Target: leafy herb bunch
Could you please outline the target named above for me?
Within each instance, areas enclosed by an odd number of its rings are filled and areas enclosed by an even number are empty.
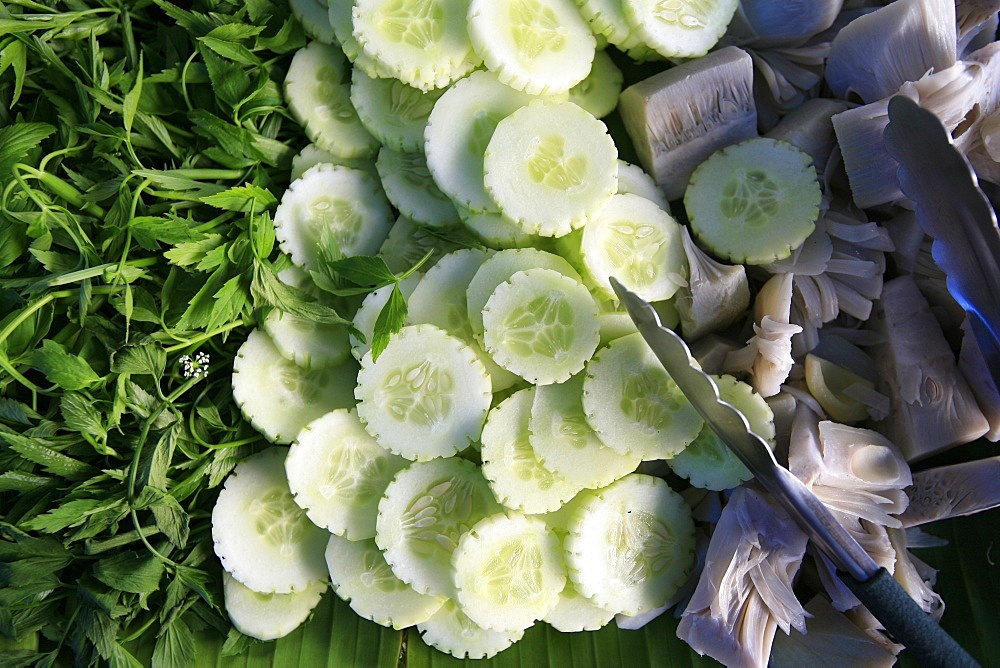
[[[217,487],[239,459],[263,444],[258,434],[245,423],[229,397],[232,350],[268,308],[277,307],[325,321],[339,321],[338,313],[277,280],[280,267],[270,216],[303,136],[283,104],[280,86],[290,54],[306,41],[285,2],[268,0],[201,0],[181,7],[161,0],[10,0],[0,7],[0,591],[0,663],[5,665],[126,664],[192,665],[199,633],[230,630],[221,608],[219,573],[211,549],[210,514]],[[152,656],[138,654],[139,647],[153,647]]]

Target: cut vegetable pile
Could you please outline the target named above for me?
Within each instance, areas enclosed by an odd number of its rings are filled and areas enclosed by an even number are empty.
[[[677,634],[695,652],[726,665],[802,665],[837,637],[842,664],[893,665],[902,651],[688,402],[616,300],[610,277],[651,303],[787,468],[809,486],[864,548],[936,619],[945,612],[932,568],[913,555],[920,523],[1000,506],[985,475],[968,493],[970,510],[940,509],[937,476],[977,476],[941,465],[958,446],[1000,439],[1000,395],[882,145],[890,96],[906,95],[937,115],[990,193],[1000,181],[998,7],[958,0],[811,3],[795,9],[754,0],[288,0],[288,19],[275,37],[154,0],[199,40],[207,64],[160,71],[146,86],[204,80],[232,97],[231,120],[204,111],[193,133],[227,149],[250,146],[227,172],[184,161],[142,93],[142,69],[107,105],[126,119],[119,147],[130,164],[100,149],[119,176],[48,183],[49,190],[93,219],[119,220],[145,251],[167,244],[171,272],[152,297],[137,289],[155,260],[130,256],[132,236],[100,238],[121,260],[100,265],[86,231],[44,197],[21,194],[31,146],[51,134],[40,122],[17,136],[0,123],[0,171],[20,175],[3,193],[0,243],[4,288],[0,325],[2,459],[0,494],[45,486],[1,519],[0,584],[17,584],[0,602],[0,631],[15,638],[53,631],[30,616],[56,582],[15,582],[19,554],[69,560],[66,545],[33,537],[81,526],[72,513],[107,518],[97,529],[79,528],[89,553],[129,546],[128,558],[149,559],[141,584],[118,586],[142,610],[164,572],[171,577],[164,610],[225,609],[230,652],[287,636],[309,622],[325,597],[340,597],[357,615],[459,659],[494,658],[543,623],[561,633],[640,628],[663,613],[678,617]],[[94,622],[70,637],[80,663],[136,661],[109,629],[117,606],[80,586]],[[68,392],[54,410],[106,459],[98,468],[79,464],[39,414],[39,377]],[[195,652],[178,613],[138,624],[128,641],[160,623],[153,663],[183,665]],[[233,366],[211,370],[227,406],[183,397],[207,380],[198,343],[224,342]],[[108,299],[127,323],[119,341],[102,319],[103,346],[78,343],[93,299]],[[63,491],[38,471],[128,488],[107,508],[81,484],[56,511],[44,511]],[[87,289],[67,311],[81,323],[46,337],[54,287],[79,282]],[[0,36],[0,73],[23,79],[24,42]],[[249,83],[254,63],[265,81],[247,117],[231,87]],[[23,252],[56,276],[47,284],[26,282],[14,258]],[[141,166],[153,142],[184,167],[158,172]],[[175,386],[164,373],[167,354],[182,353],[184,383]],[[3,25],[27,25],[33,3],[15,1],[22,15],[0,8]],[[269,2],[239,9],[241,20],[273,20]],[[117,438],[126,411],[139,417],[139,435]],[[283,59],[262,63],[253,52],[281,43]],[[218,601],[207,586],[207,565],[219,566]],[[172,204],[146,211],[144,189]],[[215,207],[212,221],[184,213],[187,207]],[[56,249],[75,245],[83,258],[75,265]],[[191,305],[169,305],[175,282]],[[981,451],[965,467],[989,464]],[[188,546],[188,521],[201,541]],[[88,136],[112,131],[94,122]]]

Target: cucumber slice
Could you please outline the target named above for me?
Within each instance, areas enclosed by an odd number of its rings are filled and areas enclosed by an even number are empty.
[[[605,445],[586,421],[582,401],[584,374],[577,374],[565,382],[536,387],[528,425],[530,444],[544,467],[580,487],[594,489],[605,486],[635,470],[641,460],[638,456],[623,454]]]
[[[274,443],[290,444],[305,425],[331,410],[354,406],[355,400],[351,392],[358,367],[353,359],[337,365],[314,369],[306,369],[283,357],[263,329],[253,329],[240,347],[234,360],[232,379],[233,398],[246,418],[261,434]]]
[[[694,564],[694,524],[690,509],[679,494],[672,490],[663,479],[634,472],[603,489],[592,492],[571,521],[565,543],[565,554],[569,575],[577,591],[598,605],[617,614],[636,615],[664,606],[684,583]]]
[[[456,591],[450,559],[460,537],[482,518],[500,511],[502,507],[494,497],[480,469],[472,462],[458,456],[413,463],[399,472],[389,485],[379,505],[375,541],[395,575],[419,592],[436,596],[454,597]]]
[[[671,215],[652,201],[633,194],[614,194],[606,206],[589,219],[583,231],[580,247],[581,257],[587,273],[603,298],[614,299],[615,295],[608,279],[614,275],[629,289],[649,301],[661,301],[671,298],[686,282],[688,271],[681,234],[681,227]]]
[[[639,332],[615,340],[599,351],[587,365],[582,401],[587,420],[603,442],[617,451],[639,457],[644,460],[667,459],[677,454],[695,438],[705,423],[664,369]]]
[[[426,621],[446,602],[444,597],[421,594],[395,576],[374,540],[349,540],[343,537],[331,535],[325,553],[332,586],[339,597],[350,604],[351,608],[360,616],[381,625],[399,630]]]
[[[377,178],[377,173],[374,163],[369,157],[353,158],[342,158],[324,150],[315,144],[311,143],[301,149],[291,160],[290,180],[294,181],[301,177],[309,168],[321,163],[326,163],[343,166],[368,172]]]
[[[362,68],[356,67],[352,69],[351,84],[351,99],[363,126],[383,145],[400,152],[423,151],[424,131],[431,111],[436,101],[446,89],[438,89],[425,92],[408,85],[395,78],[371,77]]]
[[[291,60],[284,82],[285,97],[290,111],[310,140],[321,148],[342,158],[353,158],[374,156],[379,143],[362,125],[350,100],[350,86],[346,83],[347,66],[343,51],[334,46],[315,41],[296,51]]]
[[[558,603],[541,619],[560,632],[567,632],[596,631],[605,626],[615,617],[615,613],[597,605],[587,598],[578,593],[571,580],[568,579],[560,595]]]
[[[356,68],[362,70],[371,77],[378,78],[393,78],[392,74],[382,65],[364,53],[353,32],[353,11],[357,0],[336,0],[329,3],[328,16],[331,26],[345,56]]]
[[[593,33],[599,35],[622,52],[627,52],[634,49],[646,48],[641,37],[633,26],[629,24],[625,16],[621,0],[575,0],[581,15],[588,23]]]
[[[351,353],[355,359],[360,361],[371,349],[371,342],[374,334],[375,324],[380,313],[389,300],[394,286],[390,284],[366,294],[352,321],[355,329],[364,336],[363,340],[353,332],[349,334]],[[399,289],[404,298],[408,298],[420,281],[422,276],[418,271],[398,282]]]
[[[479,438],[492,397],[491,381],[476,352],[461,340],[432,325],[409,325],[394,334],[376,362],[368,352],[363,357],[355,391],[359,414],[369,431],[384,448],[409,459],[420,460],[454,455]]]
[[[436,102],[427,122],[424,147],[428,168],[439,188],[458,205],[473,212],[495,209],[483,184],[483,158],[489,141],[499,121],[535,98],[501,83],[493,73],[479,69],[452,85]]]
[[[531,446],[528,428],[536,387],[527,387],[514,392],[490,410],[481,438],[482,473],[488,481],[495,497],[508,508],[531,514],[554,512],[583,488],[545,468]]]
[[[493,249],[524,248],[535,246],[539,244],[539,237],[525,232],[520,226],[505,218],[498,210],[486,210],[474,212],[459,207],[459,214],[465,228],[472,232],[483,243]]]
[[[495,289],[483,309],[483,343],[486,350],[500,366],[537,385],[561,382],[581,370],[594,353],[599,343],[599,325],[597,305],[587,288],[580,282],[552,269],[538,268],[517,272]]]
[[[683,197],[693,235],[708,251],[734,264],[763,264],[787,258],[814,230],[823,194],[810,156],[788,142],[764,137],[756,137],[715,152],[695,169]]]
[[[293,16],[298,20],[307,36],[311,39],[330,45],[338,46],[335,34],[329,20],[327,3],[319,0],[289,0],[289,8]]]
[[[751,478],[752,474],[731,450],[715,433],[709,426],[705,425],[693,442],[667,462],[670,467],[676,474],[689,480],[693,486],[711,490],[720,491],[733,488]],[[770,406],[764,398],[753,390],[752,386],[729,375],[713,376],[719,388],[720,397],[740,410],[747,418],[753,431],[773,445],[775,438],[774,416]]]
[[[588,26],[571,0],[471,0],[468,11],[468,33],[474,47],[488,69],[496,73],[500,81],[515,89],[536,95],[566,93],[588,75],[595,53],[596,41]]]
[[[281,355],[299,366],[310,369],[324,368],[343,363],[350,355],[351,346],[347,327],[338,323],[323,323],[273,308],[264,319],[262,326]]]
[[[705,55],[724,34],[739,4],[739,0],[628,0],[622,0],[622,7],[628,24],[635,28],[644,43],[666,58],[692,58]]]
[[[319,269],[321,259],[320,246],[332,257],[373,255],[385,239],[392,225],[393,217],[390,205],[378,180],[367,172],[338,165],[318,164],[309,169],[286,189],[274,214],[275,233],[282,251],[288,254],[294,263],[307,271]]]
[[[476,624],[463,613],[455,601],[447,600],[433,616],[426,621],[416,625],[425,644],[459,659],[484,659],[491,658],[515,643],[523,637],[524,631],[505,633],[482,628]]]
[[[581,277],[568,262],[558,255],[535,248],[499,250],[485,261],[469,283],[466,293],[468,318],[474,334],[478,337],[483,336],[483,309],[498,286],[508,280],[517,272],[537,268],[551,269],[579,281]]]
[[[402,153],[383,146],[380,150],[376,162],[376,167],[387,197],[400,213],[417,224],[432,228],[439,229],[458,226],[461,222],[457,211],[450,198],[438,188],[427,167],[426,159],[422,151]]]
[[[504,390],[520,380],[517,375],[499,366],[483,348],[473,334],[468,316],[466,296],[466,287],[479,268],[491,253],[480,249],[460,249],[445,255],[433,266],[426,273],[408,298],[407,324],[428,324],[436,326],[457,337],[473,348],[489,374],[493,393]]]
[[[475,69],[482,61],[473,49],[466,26],[466,15],[470,0],[357,0],[352,13],[353,33],[363,52],[394,77],[415,88],[426,91],[447,86]]]
[[[430,252],[430,256],[422,268],[429,269],[444,254],[458,248],[460,244],[444,237],[431,228],[418,224],[405,215],[399,215],[378,253],[394,273],[401,273],[410,270]]]
[[[504,216],[517,223],[525,232],[550,237],[562,236],[580,227],[606,204],[617,190],[618,150],[604,123],[576,104],[541,99],[518,109],[498,123],[487,145],[483,160],[483,183],[492,201]]]
[[[663,210],[670,213],[670,205],[665,193],[658,185],[651,175],[640,166],[620,159],[618,165],[618,194],[635,194],[654,202]]]
[[[566,571],[560,541],[543,520],[518,513],[500,513],[483,518],[461,537],[452,557],[459,607],[473,622],[484,628],[509,633],[527,629],[556,606],[566,581]]]
[[[624,75],[606,51],[601,50],[596,52],[589,74],[569,91],[568,101],[576,104],[594,116],[599,119],[609,115],[616,109],[619,95],[623,85]]]
[[[303,508],[311,521],[336,535],[342,535],[351,540],[359,540],[374,537],[378,504],[386,487],[396,473],[407,465],[409,461],[385,450],[369,435],[353,409],[337,409],[307,424],[299,433],[285,460],[285,470],[289,487],[298,505]]]
[[[326,567],[323,558],[328,532],[314,525],[294,501],[284,474],[284,461],[288,448],[272,446],[241,461],[227,478],[212,510],[212,534],[215,552],[225,570],[247,587],[260,593],[288,593],[308,590],[326,579]]]
[[[286,636],[304,623],[321,600],[328,587],[325,581],[312,582],[304,590],[287,593],[259,593],[245,586],[224,570],[222,574],[224,606],[232,624],[239,632],[250,637],[265,641],[273,640]]]

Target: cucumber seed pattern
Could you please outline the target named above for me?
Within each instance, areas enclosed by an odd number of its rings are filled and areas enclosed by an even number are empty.
[[[654,368],[639,368],[623,374],[622,381],[620,410],[634,422],[634,428],[641,433],[651,436],[667,429],[670,425],[674,415],[678,413],[685,403],[675,384],[666,373]]]
[[[301,211],[308,227],[313,231],[315,241],[322,243],[325,237],[336,241],[341,248],[348,248],[356,244],[359,234],[359,230],[363,228],[363,218],[350,201],[343,198],[323,195],[312,199],[305,205],[305,211]]]
[[[643,285],[655,280],[666,263],[664,256],[667,241],[659,230],[652,225],[635,223],[626,221],[618,221],[608,225],[611,234],[606,235],[607,243],[605,251],[613,263],[627,274],[633,285]]]
[[[708,19],[716,4],[715,0],[662,0],[656,4],[654,16],[665,23],[674,24],[680,27],[694,29],[692,30],[702,29],[708,26]]]
[[[286,489],[276,488],[250,501],[249,512],[253,519],[256,532],[278,550],[279,554],[285,557],[294,555],[305,541],[305,534],[313,526],[303,510],[295,502],[291,492]]]
[[[562,292],[551,290],[511,310],[502,322],[502,333],[498,338],[506,349],[515,355],[522,357],[538,356],[558,361],[562,361],[573,347],[575,339],[575,313]]]
[[[515,0],[510,3],[509,16],[514,39],[520,54],[532,61],[546,51],[558,51],[564,48],[566,29],[561,26],[557,15],[552,9],[535,0]]]
[[[325,369],[315,369],[305,370],[292,364],[278,364],[273,367],[273,380],[285,390],[284,396],[299,405],[306,406],[318,405],[322,401],[321,392],[327,389],[327,378],[329,371]]]
[[[606,538],[607,550],[607,563],[616,580],[622,587],[631,588],[641,585],[661,575],[668,570],[675,559],[674,550],[677,539],[673,531],[652,514],[641,510],[629,510],[620,514],[609,528]]]
[[[454,378],[447,369],[439,368],[433,359],[425,359],[413,365],[399,367],[387,375],[384,383],[378,392],[378,404],[384,407],[393,418],[401,422],[407,422],[430,428],[443,424],[447,419],[452,409],[452,393],[456,390]]]
[[[521,540],[512,540],[498,549],[495,555],[482,570],[480,580],[474,582],[474,586],[497,605],[502,605],[513,602],[529,601],[539,596],[543,589],[542,574],[542,554],[538,546],[532,542]]]
[[[566,156],[565,151],[565,138],[558,135],[554,136],[550,135],[539,139],[532,155],[528,158],[527,167],[530,178],[535,182],[554,189],[568,191],[581,185],[586,177],[587,159],[584,155]]]
[[[393,117],[409,123],[424,121],[429,115],[436,100],[444,89],[437,93],[426,93],[395,78],[385,79],[390,82],[388,113]]]
[[[736,171],[723,187],[720,203],[721,212],[726,218],[742,220],[743,224],[754,226],[765,226],[770,218],[778,212],[780,196],[778,184],[770,178],[765,170],[742,169]]]
[[[491,508],[485,495],[490,493],[485,484],[477,484],[475,480],[455,476],[431,485],[424,494],[416,498],[403,512],[399,521],[401,529],[414,554],[424,559],[441,559],[443,563],[447,563],[461,536]]]
[[[342,447],[333,449],[327,457],[326,466],[322,469],[328,473],[327,479],[319,486],[318,491],[324,499],[341,498],[352,498],[359,504],[369,504],[377,501],[382,495],[386,482],[387,457],[370,455],[370,447],[366,447],[355,439],[349,437],[344,440]]]
[[[436,0],[393,0],[382,10],[380,19],[377,23],[378,29],[392,41],[403,43],[418,49],[428,49],[437,44],[443,37],[445,12],[440,2]]]
[[[409,589],[409,586],[402,582],[392,571],[379,548],[372,543],[365,551],[362,558],[362,565],[363,569],[359,577],[361,584],[368,589],[376,589],[385,593],[390,593]]]

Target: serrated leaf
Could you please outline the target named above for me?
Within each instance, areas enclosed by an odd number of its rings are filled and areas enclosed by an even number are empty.
[[[0,397],[0,419],[10,422],[28,426],[34,421],[40,419],[40,415],[30,407],[23,403],[14,399],[6,397]]]
[[[158,668],[186,668],[196,664],[197,652],[194,637],[190,629],[181,617],[176,617],[170,624],[161,629],[157,637],[152,657],[152,664]]]
[[[151,593],[157,589],[164,573],[164,564],[159,558],[147,552],[128,551],[105,557],[96,563],[94,570],[94,575],[99,581],[116,590],[138,594]]]
[[[128,227],[137,243],[147,250],[157,250],[161,244],[174,245],[193,242],[203,239],[205,235],[190,228],[180,219],[176,217],[162,216],[136,216],[129,220]]]
[[[81,390],[89,387],[100,381],[100,377],[82,357],[68,352],[62,345],[51,339],[47,339],[42,342],[41,348],[35,350],[32,357],[32,366],[45,375],[49,381],[66,390]]]
[[[178,244],[163,254],[170,263],[178,266],[185,267],[196,265],[203,261],[206,255],[224,244],[225,240],[220,234],[209,234],[196,241]]]
[[[371,346],[372,361],[376,360],[388,343],[391,336],[402,328],[407,314],[407,307],[406,300],[401,291],[398,283],[395,283],[388,300],[377,316],[372,337]]]
[[[132,87],[124,97],[122,111],[123,123],[126,135],[130,134],[142,94],[143,72],[143,61],[142,54],[140,54],[137,71],[135,77],[135,81]]]
[[[88,464],[68,456],[44,444],[37,438],[33,438],[11,432],[5,431],[0,434],[0,441],[6,442],[10,448],[26,460],[40,465],[45,472],[66,478],[73,479],[89,476],[96,472],[94,468]]]
[[[30,151],[35,148],[44,140],[55,132],[56,128],[48,123],[22,122],[0,128],[0,176],[6,183],[6,178],[10,173],[13,166],[25,158]]]
[[[339,259],[330,263],[329,267],[331,271],[358,286],[369,288],[377,288],[387,285],[396,281],[396,277],[381,256],[354,256]]]
[[[202,54],[214,91],[220,99],[232,107],[236,107],[248,92],[252,83],[244,69],[221,57],[210,49],[203,49]]]
[[[126,511],[124,499],[78,499],[72,501],[68,501],[60,506],[40,515],[25,523],[26,528],[44,533],[56,533],[65,529],[79,526],[83,524],[93,515],[107,511],[119,511],[123,516]]]
[[[25,76],[27,60],[24,42],[14,39],[9,42],[0,52],[0,75],[9,68],[13,69],[15,82],[13,92],[9,103],[10,107],[14,107],[17,103],[22,93]]]
[[[253,67],[257,67],[261,65],[260,60],[248,48],[241,44],[216,37],[215,38],[216,30],[209,34],[198,39],[201,43],[219,55],[234,62]]]
[[[239,212],[254,212],[259,213],[269,209],[277,204],[277,199],[269,190],[252,184],[247,184],[233,187],[219,193],[201,198],[201,201],[214,207],[225,210]]]
[[[157,526],[174,546],[182,549],[187,543],[189,532],[189,516],[173,496],[165,493],[159,501],[150,507],[155,519]]]
[[[112,372],[120,374],[151,375],[158,378],[163,374],[166,364],[167,354],[160,343],[152,341],[125,346],[112,353],[110,368]]]
[[[105,440],[108,434],[103,415],[94,404],[92,399],[79,392],[65,392],[60,400],[60,411],[66,427],[70,429],[96,438],[101,441]]]

